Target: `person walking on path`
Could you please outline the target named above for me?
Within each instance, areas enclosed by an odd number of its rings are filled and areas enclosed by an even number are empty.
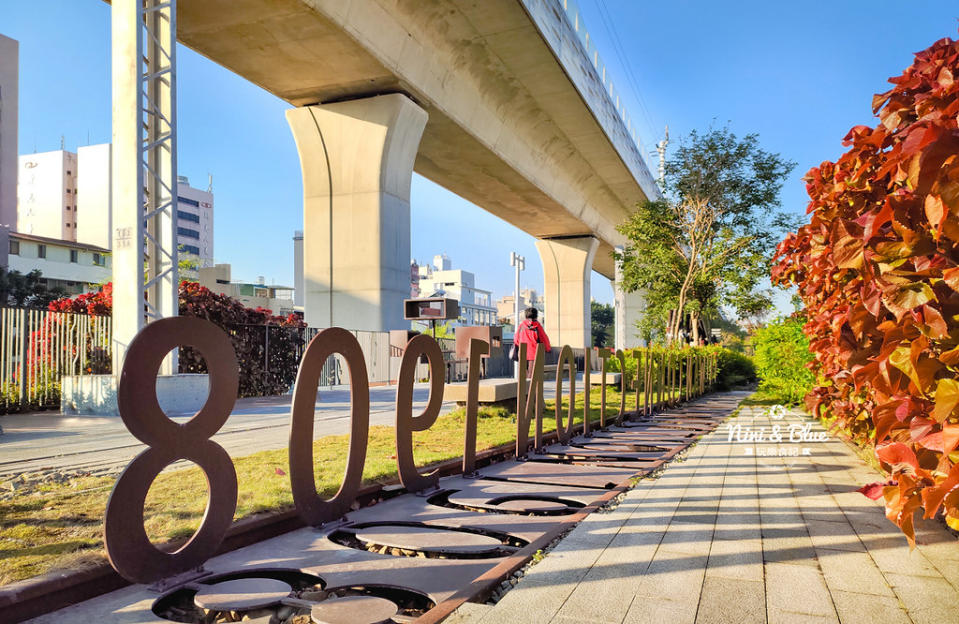
[[[534,360],[538,344],[543,344],[546,352],[552,351],[549,339],[543,327],[537,320],[538,312],[535,307],[530,307],[525,310],[525,315],[526,319],[520,324],[519,329],[514,339],[518,350],[521,344],[527,344],[527,358],[528,364]],[[527,377],[531,376],[533,370],[533,366],[527,365]]]

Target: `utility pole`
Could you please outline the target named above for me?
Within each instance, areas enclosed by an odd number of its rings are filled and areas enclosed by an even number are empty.
[[[511,252],[510,257],[510,262],[511,266],[515,267],[514,313],[514,346],[516,343],[516,339],[518,335],[520,319],[520,272],[525,270],[525,258],[519,255],[515,252]],[[514,365],[514,376],[518,376],[519,372],[518,363]]]
[[[658,177],[658,184],[661,191],[664,190],[665,180],[665,155],[669,140],[668,124],[666,125],[664,138],[657,145],[657,151],[659,156]]]

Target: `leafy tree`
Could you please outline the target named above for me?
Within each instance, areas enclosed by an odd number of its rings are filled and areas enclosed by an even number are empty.
[[[447,338],[451,339],[455,337],[455,330],[450,321],[448,321],[441,323],[437,323],[435,327],[435,338]],[[426,334],[432,336],[433,332],[429,322],[425,321],[426,322],[418,322],[420,333]]]
[[[198,256],[185,250],[184,245],[178,245],[178,269],[181,281],[188,281],[194,283],[198,283],[198,273],[200,266],[200,260]]]
[[[772,305],[770,291],[760,288],[769,273],[770,259],[776,243],[791,226],[793,219],[778,209],[781,185],[795,164],[760,148],[755,133],[740,139],[727,128],[700,133],[692,131],[665,165],[665,198],[644,203],[618,230],[630,240],[618,257],[623,263],[624,274],[621,286],[628,292],[643,290],[647,299],[647,311],[639,326],[644,335],[663,330],[667,342],[676,339],[688,316],[694,341],[699,341],[699,321],[717,317],[721,306],[730,306],[742,317],[759,316]],[[669,324],[670,311],[678,311]]]
[[[609,304],[603,304],[595,301],[591,301],[591,325],[592,345],[598,347],[609,346],[615,316],[613,306]]]
[[[24,275],[16,270],[9,270],[5,267],[0,267],[0,305],[24,308],[45,309],[50,302],[65,295],[64,291],[58,287],[51,289],[43,282],[41,271],[35,269]]]

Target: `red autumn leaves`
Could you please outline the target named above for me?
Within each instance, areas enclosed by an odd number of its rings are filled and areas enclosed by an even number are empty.
[[[890,79],[893,89],[872,99],[881,123],[877,127],[855,126],[842,143],[849,150],[834,163],[826,161],[806,175],[811,222],[779,244],[772,280],[783,285],[795,284],[805,306],[817,385],[807,398],[807,405],[862,445],[875,445],[877,457],[894,477],[890,483],[872,485],[868,494],[877,494],[881,485],[888,517],[912,540],[915,511],[931,518],[942,509],[950,526],[959,529],[959,374],[959,42],[944,39],[916,55],[914,63],[900,77]]]

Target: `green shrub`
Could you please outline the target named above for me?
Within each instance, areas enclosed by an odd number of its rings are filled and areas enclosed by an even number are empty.
[[[638,364],[637,361],[630,352],[625,352],[625,374],[627,382],[627,388],[633,388],[637,373]],[[619,360],[612,354],[607,361],[607,372],[618,372],[622,373]]]
[[[716,390],[729,390],[742,385],[754,382],[756,378],[756,369],[751,359],[743,354],[720,346],[710,346],[693,348],[685,347],[673,350],[684,353],[695,351],[718,354],[718,368],[716,386]],[[625,359],[627,382],[628,388],[633,388],[634,381],[637,373],[637,361],[631,352],[627,352]],[[621,372],[618,359],[612,356],[608,359],[607,370],[611,372]]]
[[[718,354],[718,367],[716,385],[716,390],[730,390],[737,387],[754,382],[756,378],[756,368],[752,360],[744,354],[721,347],[712,347]]]
[[[755,331],[752,341],[755,353],[754,357],[761,389],[779,396],[783,402],[798,403],[812,389],[815,379],[807,364],[813,360],[813,356],[809,349],[809,341],[802,331],[804,320],[800,318],[788,317],[778,319]]]

